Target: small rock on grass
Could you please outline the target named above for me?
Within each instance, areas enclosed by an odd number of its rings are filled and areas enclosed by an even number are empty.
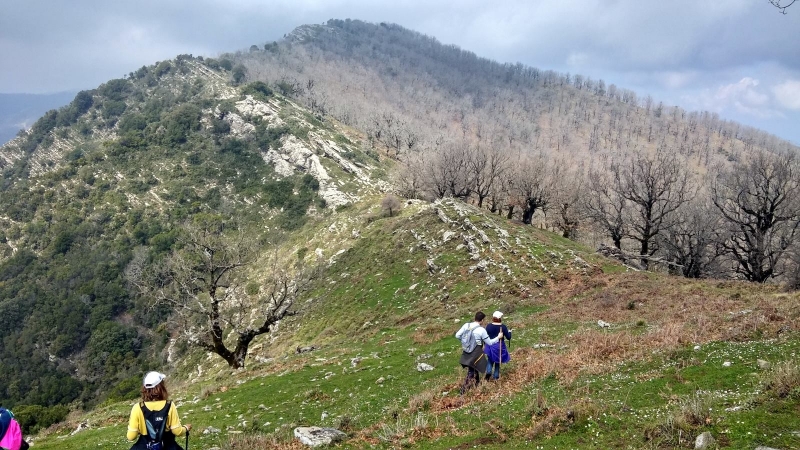
[[[715,444],[715,440],[710,432],[705,432],[696,437],[695,443],[695,450],[702,449],[706,449]]]

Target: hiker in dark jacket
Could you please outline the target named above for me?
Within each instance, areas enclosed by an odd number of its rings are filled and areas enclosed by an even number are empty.
[[[462,395],[470,388],[479,384],[480,380],[480,375],[485,372],[487,364],[487,359],[483,351],[483,346],[496,343],[503,337],[502,332],[492,339],[488,336],[486,331],[483,327],[483,321],[486,315],[479,310],[476,314],[473,322],[464,324],[455,335],[456,338],[462,341],[462,355],[460,359],[460,364],[467,369],[467,375],[460,390]]]
[[[494,380],[498,380],[500,375],[500,363],[509,363],[510,357],[504,340],[511,341],[511,332],[502,322],[503,313],[499,311],[495,311],[492,316],[492,323],[486,326],[486,331],[489,338],[494,338],[501,336],[500,341],[494,344],[484,346],[484,352],[486,353],[488,360],[486,371],[486,379],[489,380],[491,376]]]
[[[168,400],[168,394],[164,380],[166,375],[157,372],[148,372],[144,378],[141,391],[142,401],[133,406],[129,420],[127,438],[130,443],[136,441],[130,450],[146,450],[148,443],[153,440],[149,437],[147,422],[150,421],[156,434],[161,430],[161,436],[157,436],[156,441],[161,440],[163,444],[162,450],[182,450],[181,446],[176,443],[176,436],[182,436],[191,430],[191,424],[181,425],[176,406]]]

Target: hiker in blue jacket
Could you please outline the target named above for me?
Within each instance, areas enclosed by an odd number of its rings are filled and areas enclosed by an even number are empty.
[[[488,362],[486,369],[486,380],[493,379],[498,381],[500,374],[500,363],[509,363],[510,357],[504,340],[511,341],[511,331],[502,322],[503,313],[500,311],[495,311],[492,316],[492,323],[486,326],[486,331],[489,338],[495,338],[500,336],[500,341],[494,344],[484,346],[484,352],[487,354]]]
[[[455,337],[461,341],[462,347],[462,355],[459,362],[464,367],[468,369],[466,377],[460,391],[462,395],[470,388],[479,384],[480,380],[480,375],[485,372],[487,365],[487,358],[483,351],[483,346],[497,343],[503,336],[501,332],[491,339],[482,325],[486,315],[479,310],[475,315],[473,322],[466,323],[456,332]]]

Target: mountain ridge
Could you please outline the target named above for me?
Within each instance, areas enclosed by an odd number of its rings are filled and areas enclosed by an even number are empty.
[[[521,446],[533,442],[574,447],[592,442],[603,448],[683,445],[705,426],[739,446],[754,442],[744,430],[767,429],[774,445],[792,445],[792,435],[770,427],[774,408],[784,423],[799,427],[796,398],[752,381],[756,352],[791,373],[790,355],[797,349],[798,294],[734,281],[697,281],[637,271],[600,256],[588,247],[492,210],[451,199],[393,199],[388,197],[407,158],[448,142],[560,153],[581,161],[580,146],[597,161],[627,147],[626,138],[647,151],[675,143],[700,168],[740,157],[773,140],[711,117],[652,104],[621,109],[635,100],[631,92],[598,95],[600,83],[521,66],[500,65],[392,24],[351,26],[373,32],[375,40],[358,39],[343,21],[307,27],[261,50],[210,58],[179,55],[78,94],[71,105],[47,114],[24,135],[0,149],[2,178],[0,256],[1,370],[17,377],[0,380],[0,400],[19,411],[29,430],[45,429],[36,445],[46,449],[120,444],[121,430],[140,387],[142,367],[164,367],[172,376],[183,418],[231,433],[229,438],[213,431],[196,437],[205,446],[292,448],[292,427],[320,423],[346,429],[349,446],[448,448],[498,440]],[[123,273],[138,253],[156,262],[179,250],[185,223],[210,217],[253,236],[262,256],[248,271],[250,281],[264,278],[270,254],[288,268],[304,262],[322,264],[321,274],[297,304],[300,313],[254,343],[245,370],[231,370],[215,355],[189,347],[164,310],[131,292]],[[461,377],[451,334],[478,309],[502,309],[515,326],[514,363],[503,368],[507,383],[480,387],[470,399],[456,395]],[[431,62],[415,77],[407,65],[407,36],[460,69],[487,68],[447,84],[439,63]],[[322,58],[345,48],[319,33],[381,56],[380,41],[392,42],[390,62],[374,68]],[[697,409],[713,404],[714,416],[682,416],[698,391],[712,391]],[[732,398],[720,394],[745,384],[751,388]],[[730,356],[737,364],[727,373],[718,359]],[[752,404],[752,415],[722,410]],[[690,136],[694,116],[696,129],[709,124],[701,138]],[[66,438],[84,418],[90,429]],[[76,410],[66,422],[47,428],[65,418],[64,403]],[[493,419],[475,417],[486,404]],[[632,383],[647,387],[629,399]],[[768,380],[776,371],[761,369],[756,375]],[[414,117],[417,100],[427,112]],[[497,77],[503,86],[482,86]],[[416,369],[425,360],[434,370]],[[77,411],[99,406],[84,417]]]

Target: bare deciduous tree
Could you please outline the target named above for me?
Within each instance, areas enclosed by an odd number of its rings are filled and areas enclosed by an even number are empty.
[[[435,198],[451,197],[464,200],[471,195],[474,184],[472,173],[469,169],[469,160],[468,147],[463,143],[445,143],[432,152],[426,170],[432,193]]]
[[[584,186],[584,179],[574,170],[568,171],[556,181],[554,204],[555,215],[553,222],[556,227],[561,230],[563,237],[570,239],[576,239],[578,229],[585,217],[586,212],[582,204],[586,194]]]
[[[478,207],[482,207],[484,201],[492,192],[494,186],[506,172],[509,158],[507,154],[499,151],[496,147],[487,148],[478,146],[470,151],[469,165],[469,169],[472,173],[472,178],[474,181],[474,192],[478,199]]]
[[[796,1],[797,0],[769,0],[770,4],[771,4],[777,8],[783,14],[787,14],[786,9],[793,5]]]
[[[533,216],[537,210],[546,210],[554,196],[556,183],[559,178],[562,166],[552,162],[542,154],[528,157],[518,163],[512,182],[512,189],[514,196],[522,209],[522,222],[531,225]]]
[[[297,314],[291,307],[312,277],[299,269],[295,275],[279,265],[274,255],[261,268],[267,268],[258,283],[248,283],[247,271],[251,269],[257,258],[257,247],[241,232],[226,233],[225,223],[215,217],[202,217],[185,226],[180,249],[175,251],[159,262],[148,263],[145,251],[139,251],[126,270],[126,277],[141,295],[151,300],[153,304],[168,306],[177,325],[177,331],[188,343],[218,355],[234,368],[244,367],[249,347],[255,337],[270,332],[281,319]]]
[[[728,237],[723,244],[736,263],[736,271],[749,281],[762,282],[781,274],[780,265],[794,242],[800,225],[800,176],[797,159],[793,153],[774,154],[759,152],[749,159],[719,173],[711,187],[713,203],[722,215],[727,226]]]
[[[723,254],[719,238],[720,218],[705,196],[704,200],[695,199],[685,205],[677,211],[677,218],[673,226],[667,229],[660,239],[662,251],[666,259],[677,265],[669,267],[671,271],[682,275],[688,278],[704,278],[720,274],[718,263],[719,257]]]
[[[625,216],[628,223],[628,236],[640,244],[640,255],[653,256],[657,250],[655,238],[662,230],[671,226],[670,219],[674,212],[687,201],[694,189],[688,169],[674,155],[662,149],[652,154],[641,152],[635,152],[625,161],[611,164],[611,172],[614,180],[613,187],[617,194],[629,202]],[[642,257],[642,266],[648,268],[648,259]]]
[[[613,189],[613,181],[609,173],[604,170],[593,170],[589,172],[586,194],[584,198],[583,206],[589,218],[607,233],[616,248],[621,249],[621,241],[627,234],[627,226],[624,215],[626,204],[626,200]]]
[[[394,213],[400,210],[402,204],[400,200],[396,196],[392,194],[387,194],[383,199],[381,203],[381,207],[386,211],[387,211],[390,217],[393,217]]]

